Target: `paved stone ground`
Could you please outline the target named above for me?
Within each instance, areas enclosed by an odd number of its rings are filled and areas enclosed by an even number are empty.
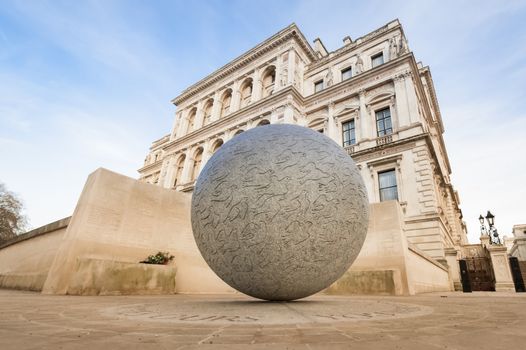
[[[259,301],[242,296],[198,296],[194,295],[90,297],[68,296],[51,296],[28,292],[0,290],[0,349],[127,349],[329,349],[526,349],[526,294],[504,293],[454,293],[428,294],[411,297],[339,297],[318,295],[301,301],[272,303]]]

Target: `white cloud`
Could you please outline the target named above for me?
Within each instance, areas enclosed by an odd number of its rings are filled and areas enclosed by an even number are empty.
[[[512,24],[510,19],[525,8],[524,1],[389,1],[350,2],[346,1],[302,1],[293,6],[279,2],[223,4],[175,2],[160,10],[138,2],[132,7],[126,2],[20,2],[4,11],[30,34],[22,41],[4,28],[0,31],[0,42],[4,43],[0,56],[0,155],[9,167],[0,172],[3,182],[25,198],[34,225],[43,224],[71,213],[87,174],[101,165],[134,177],[150,143],[168,132],[172,123],[174,108],[167,102],[184,88],[291,22],[296,22],[311,41],[319,35],[329,49],[336,49],[345,35],[357,38],[397,17],[401,20],[415,56],[431,66],[446,130],[445,137],[453,172],[453,184],[459,191],[472,242],[478,237],[477,219],[479,212],[489,209],[495,212],[500,232],[509,232],[513,224],[526,221],[522,201],[525,196],[522,177],[526,172],[523,151],[526,147],[523,135],[525,124],[526,32],[520,22],[512,33],[502,28]]]

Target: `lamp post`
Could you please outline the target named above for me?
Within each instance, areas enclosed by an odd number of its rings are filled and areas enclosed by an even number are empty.
[[[489,243],[492,244],[498,244],[498,245],[502,244],[498,233],[496,228],[494,224],[495,216],[488,210],[487,214],[485,218],[488,224],[489,228],[487,230],[484,222],[484,218],[481,214],[479,217],[479,221],[481,225],[481,235],[485,235],[489,236]]]

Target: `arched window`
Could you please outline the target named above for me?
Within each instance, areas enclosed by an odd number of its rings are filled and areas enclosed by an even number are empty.
[[[184,164],[186,157],[185,155],[182,155],[179,159],[176,165],[175,177],[174,184],[174,188],[178,184],[182,183],[182,176],[184,165]]]
[[[248,78],[241,86],[241,107],[246,107],[249,103],[250,105],[253,88],[253,83],[251,78]]]
[[[266,69],[263,75],[262,81],[263,83],[263,88],[262,97],[266,97],[272,94],[274,90],[275,80],[275,68],[274,66],[270,66],[270,67]]]
[[[195,129],[196,115],[196,108],[194,108],[189,112],[187,133],[191,132]]]
[[[243,132],[245,131],[242,129],[237,130],[234,135],[235,136],[236,136],[242,133]]]
[[[270,121],[266,119],[262,119],[256,126],[256,127],[259,126],[269,125],[270,123]]]
[[[211,99],[207,101],[204,108],[204,124],[202,125],[208,125],[211,121],[212,115],[213,99]]]
[[[197,179],[201,164],[202,161],[203,149],[202,147],[198,148],[194,156],[194,161],[192,173],[192,181],[194,181]]]
[[[216,153],[214,152],[216,151],[223,145],[223,141],[224,140],[220,139],[218,140],[213,144],[212,149],[212,153]]]
[[[221,102],[222,102],[221,115],[221,117],[223,117],[230,113],[230,107],[232,99],[232,90],[230,89],[228,89],[223,95]]]

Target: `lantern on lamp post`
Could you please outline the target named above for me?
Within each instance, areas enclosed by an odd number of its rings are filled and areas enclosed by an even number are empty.
[[[502,244],[497,230],[494,224],[495,220],[495,216],[488,210],[485,218],[488,224],[488,229],[486,229],[486,226],[484,222],[484,218],[481,214],[479,217],[479,221],[481,225],[481,235],[488,235],[490,239],[490,241],[489,239],[490,244]]]

